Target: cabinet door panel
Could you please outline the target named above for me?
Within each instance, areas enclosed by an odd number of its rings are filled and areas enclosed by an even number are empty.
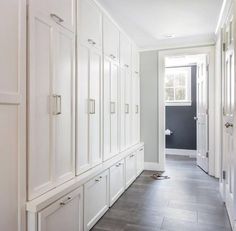
[[[90,69],[89,90],[89,107],[90,111],[89,118],[89,150],[92,160],[92,164],[95,165],[99,163],[101,163],[102,160],[100,148],[100,135],[101,137],[100,130],[100,92],[101,70],[101,54],[96,52],[97,51],[91,51],[90,54]]]
[[[82,231],[83,229],[83,192],[81,188],[80,188],[67,195],[40,212],[38,215],[38,231],[67,231],[65,230],[72,231]]]
[[[62,28],[58,28],[57,35],[56,58],[55,56],[56,63],[55,67],[54,86],[54,94],[57,98],[54,97],[54,107],[55,129],[54,139],[55,145],[55,154],[56,158],[55,171],[57,183],[62,183],[70,179],[74,176],[74,168],[75,164],[74,162],[75,158],[74,145],[74,124],[75,115],[74,100],[74,78],[75,74],[74,67],[75,56],[74,55],[75,49],[75,45],[74,34]]]
[[[132,154],[125,158],[126,162],[126,187],[127,189],[134,180],[135,180],[136,176],[136,157],[135,153]]]
[[[120,151],[121,151],[125,150],[126,146],[125,129],[125,84],[126,72],[125,68],[121,68],[120,73],[120,107],[120,120],[119,122],[120,126],[119,137]]]
[[[129,40],[125,35],[121,33],[120,36],[120,54],[121,66],[124,67],[124,66],[129,67],[131,66],[131,51],[132,49],[131,44]]]
[[[118,150],[118,83],[119,67],[116,63],[112,63],[111,66],[111,106],[113,107],[111,113],[111,151],[112,155],[113,155],[117,154]]]
[[[91,157],[89,154],[89,122],[88,109],[89,87],[89,50],[87,47],[80,45],[78,48],[78,64],[77,87],[77,130],[76,135],[77,133],[76,148],[76,160],[77,166],[76,173],[77,175],[85,171],[90,167]]]
[[[53,29],[51,24],[51,20],[38,13],[31,11],[29,17],[29,58],[30,62],[29,67],[29,77],[28,94],[29,98],[28,109],[28,136],[29,138],[28,142],[29,158],[28,162],[29,172],[29,199],[32,199],[41,194],[49,190],[53,187],[53,160],[54,158],[52,150],[52,109],[51,104],[52,92],[52,51]]]
[[[124,160],[122,160],[110,168],[110,207],[115,202],[124,191],[125,189],[125,176],[124,171],[125,173],[124,164]]]
[[[85,196],[84,204],[85,208],[84,209],[84,229],[85,231],[90,230],[93,226],[109,208],[109,199],[108,201],[109,196],[108,191],[109,193],[108,185],[109,187],[108,176],[108,171],[107,171],[99,175],[87,183],[84,187],[85,187],[84,191],[85,193],[84,198]]]
[[[141,173],[144,169],[144,147],[142,147],[137,151],[136,160],[137,162],[136,167],[137,175],[141,174]]]
[[[106,17],[104,15],[103,20],[104,42],[104,52],[106,56],[108,56],[114,60],[119,60],[119,31],[117,27]]]
[[[79,0],[78,9],[78,15],[79,13],[78,20],[78,25],[79,35],[78,35],[80,40],[83,44],[95,47],[99,49],[103,48],[102,47],[102,15],[100,10],[95,4],[95,3],[89,0]]]
[[[111,63],[108,58],[107,60],[105,57],[104,62],[104,70],[103,89],[103,98],[104,102],[103,109],[103,121],[104,125],[103,134],[103,147],[104,159],[108,159],[110,157],[111,149],[111,112],[110,114],[111,108],[111,98],[110,100],[111,94]]]

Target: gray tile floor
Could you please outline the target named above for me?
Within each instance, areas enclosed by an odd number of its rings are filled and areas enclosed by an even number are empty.
[[[92,230],[95,231],[156,231],[160,230],[173,231],[231,231],[230,225],[225,207],[220,198],[218,187],[218,181],[206,174],[196,166],[196,160],[187,157],[173,156],[167,156],[167,170],[165,174],[169,175],[171,178],[167,180],[158,181],[151,178],[153,172],[147,171],[143,172],[140,176],[103,217],[95,226]]]

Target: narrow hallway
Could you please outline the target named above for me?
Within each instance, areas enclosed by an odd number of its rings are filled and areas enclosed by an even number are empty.
[[[231,231],[230,225],[225,207],[220,198],[218,181],[212,178],[199,169],[196,165],[196,161],[187,157],[167,156],[167,169],[166,174],[172,177],[168,180],[158,181],[151,178],[152,172],[148,171],[143,172],[142,174],[103,217],[92,230],[94,231],[109,230],[116,231],[120,230],[131,231],[155,231],[159,230],[182,231]]]

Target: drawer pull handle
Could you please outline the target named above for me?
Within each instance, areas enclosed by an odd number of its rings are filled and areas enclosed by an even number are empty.
[[[61,101],[62,98],[61,95],[58,95],[54,94],[53,97],[55,101],[54,102],[54,106],[55,104],[54,108],[55,106],[54,113],[52,114],[57,115],[58,115],[62,114],[62,112],[61,107],[62,109],[61,104],[62,99]]]
[[[96,41],[95,43],[92,39],[88,39],[88,43],[92,45],[96,45]]]
[[[143,151],[145,149],[142,148],[140,149],[139,150],[139,151]]]
[[[117,59],[115,58],[117,57],[112,54],[110,54],[110,57],[113,59]]]
[[[89,114],[95,114],[96,112],[95,104],[95,100],[94,99],[90,99],[89,102]]]
[[[116,164],[116,167],[119,167],[120,165],[121,164]]]
[[[116,102],[110,102],[110,112],[111,114],[115,114],[116,112]]]
[[[96,183],[97,182],[101,181],[99,179],[95,179]]]
[[[129,114],[129,104],[125,104],[125,113],[128,114]]]
[[[127,64],[123,65],[127,68],[129,68],[129,65]]]
[[[136,114],[140,113],[139,112],[139,105],[136,105]]]
[[[57,23],[61,23],[65,21],[62,19],[62,18],[57,15],[53,13],[50,14],[51,18],[53,18]]]
[[[63,206],[67,204],[67,203],[73,198],[69,196],[65,201],[60,202],[60,205]]]

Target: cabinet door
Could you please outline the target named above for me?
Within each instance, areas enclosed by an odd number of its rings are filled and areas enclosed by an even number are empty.
[[[119,67],[116,63],[112,62],[111,65],[111,85],[110,83],[111,89],[111,100],[110,104],[111,120],[111,152],[113,156],[117,154],[118,152],[118,81],[119,71]]]
[[[127,148],[132,145],[132,108],[132,81],[131,74],[129,68],[127,68],[125,67],[125,105],[125,144],[126,148]]]
[[[124,66],[129,67],[131,66],[131,44],[129,40],[125,35],[121,33],[120,36],[120,56],[121,66],[124,67]]]
[[[38,213],[38,231],[82,231],[83,229],[83,190],[80,188],[62,198],[45,209]]]
[[[55,121],[54,140],[55,162],[55,176],[58,184],[62,183],[74,177],[75,173],[75,156],[74,143],[75,133],[74,129],[75,125],[75,109],[74,105],[75,101],[74,97],[75,87],[75,83],[74,79],[75,75],[75,41],[74,34],[65,29],[61,27],[57,27],[57,32],[55,36],[56,41],[55,42],[56,46],[55,53],[55,72],[53,84],[53,88],[54,108],[53,112]]]
[[[29,61],[28,96],[28,167],[29,181],[28,185],[29,189],[29,198],[30,200],[44,193],[54,187],[53,182],[53,164],[54,156],[52,150],[52,121],[53,117],[52,112],[52,73],[53,69],[52,64],[52,45],[54,29],[53,29],[50,18],[46,17],[42,14],[35,11],[31,10],[29,16]]]
[[[84,185],[84,198],[85,196],[84,203],[84,231],[90,230],[95,224],[104,214],[108,209],[109,207],[109,178],[108,180],[109,172],[107,171],[99,175]]]
[[[82,173],[90,168],[91,158],[89,151],[89,118],[88,114],[89,110],[88,109],[89,87],[89,48],[83,45],[79,45],[77,55],[78,53],[77,64],[78,68],[77,69],[77,108],[76,119],[77,123],[76,140],[76,174],[78,175]]]
[[[120,71],[120,88],[119,86],[120,94],[120,117],[119,115],[120,119],[119,124],[120,125],[119,134],[119,139],[120,151],[124,151],[126,148],[125,130],[125,86],[126,70],[125,68],[121,68]]]
[[[141,174],[144,169],[144,147],[140,147],[142,148],[138,149],[136,156],[136,162],[137,160],[136,164],[137,162],[136,166],[137,176]]]
[[[103,102],[104,100],[103,107],[103,150],[104,158],[105,160],[109,158],[111,153],[111,62],[109,59],[105,58],[104,61],[104,66],[103,85]]]
[[[83,44],[101,49],[102,47],[102,14],[100,10],[94,2],[90,0],[79,0],[78,7],[78,29],[79,33],[78,35],[80,40]]]
[[[126,187],[127,189],[134,180],[135,180],[136,176],[136,155],[134,152],[132,155],[131,153],[128,157],[127,156],[125,160],[126,168]]]
[[[105,55],[109,57],[114,60],[119,61],[119,31],[117,27],[105,16],[103,18],[103,27],[104,51]]]
[[[90,50],[90,69],[89,74],[90,72],[89,81],[89,150],[91,157],[92,164],[93,166],[98,164],[101,163],[102,159],[100,147],[100,139],[101,135],[100,130],[100,95],[101,73],[101,62],[102,58],[101,53],[98,52],[94,50]]]
[[[125,189],[125,175],[124,160],[122,160],[110,168],[110,206],[117,200],[124,191]]]

